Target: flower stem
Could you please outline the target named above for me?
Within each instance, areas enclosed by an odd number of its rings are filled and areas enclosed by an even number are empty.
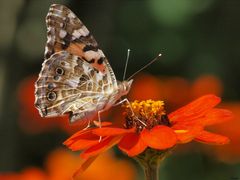
[[[165,157],[168,154],[169,150],[162,151],[156,150],[149,148],[147,148],[144,152],[139,155],[135,157],[135,160],[140,163],[144,170],[145,178],[145,180],[159,180],[159,171],[158,169],[161,162]]]
[[[160,165],[156,164],[146,164],[142,167],[144,168],[145,178],[147,180],[158,180],[158,175],[159,177],[158,170],[158,166]]]

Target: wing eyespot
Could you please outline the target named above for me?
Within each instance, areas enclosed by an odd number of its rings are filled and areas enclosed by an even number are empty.
[[[60,76],[57,76],[57,75],[52,78],[56,81],[58,81],[60,78]]]
[[[47,94],[47,99],[50,101],[55,101],[57,98],[57,94],[54,92],[52,91]]]
[[[59,67],[57,67],[55,71],[56,71],[56,74],[62,76],[60,75],[64,75],[64,71],[63,68]]]
[[[53,83],[49,83],[47,87],[49,90],[52,90],[57,86]]]

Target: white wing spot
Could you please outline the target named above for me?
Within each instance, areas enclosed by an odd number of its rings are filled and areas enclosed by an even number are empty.
[[[75,18],[75,15],[71,12],[69,12],[68,17],[71,18]]]
[[[73,88],[77,88],[78,87],[79,79],[77,77],[73,77],[75,78],[69,79],[68,78],[67,83]]]
[[[96,81],[98,82],[103,79],[103,75],[100,71],[97,75],[96,73]]]
[[[82,36],[87,36],[89,33],[88,29],[84,26],[83,25],[80,29],[74,30],[72,34],[73,34],[73,37],[80,38]]]
[[[45,52],[46,54],[49,50],[48,46],[45,46]]]
[[[78,30],[74,30],[72,34],[74,37],[79,38],[81,36],[81,32]]]
[[[83,67],[85,74],[89,74],[89,73],[91,69],[90,70],[89,66],[87,66],[84,62],[82,66]]]
[[[54,14],[51,12],[52,10],[51,8],[50,11],[48,14],[48,16],[52,16]]]
[[[98,53],[99,53],[101,57],[105,57],[105,56],[102,50],[98,49]]]
[[[87,36],[89,34],[89,30],[86,28],[87,27],[83,25],[79,30],[80,34],[84,36]]]
[[[62,38],[64,38],[67,34],[67,32],[65,30],[61,29],[60,28],[59,36]]]
[[[90,50],[88,52],[87,50],[84,54],[86,59],[90,61],[90,60],[95,59],[101,59],[99,58],[104,57],[103,54],[104,53],[100,53],[102,52],[98,50],[97,52]]]

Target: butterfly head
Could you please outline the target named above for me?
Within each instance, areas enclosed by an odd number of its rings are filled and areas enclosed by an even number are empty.
[[[132,79],[128,81],[124,81],[119,84],[119,89],[120,93],[122,96],[128,94],[129,91],[131,87],[133,80],[134,79]]]

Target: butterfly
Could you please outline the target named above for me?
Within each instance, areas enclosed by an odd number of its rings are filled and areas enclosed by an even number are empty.
[[[118,82],[107,59],[94,38],[86,27],[76,15],[64,5],[52,4],[46,17],[47,33],[47,41],[45,49],[45,56],[41,71],[39,75],[38,79],[35,83],[35,106],[42,117],[53,117],[68,114],[71,123],[78,121],[85,122],[91,121],[98,113],[98,112],[107,110],[113,106],[120,98],[129,92],[133,80]]]

